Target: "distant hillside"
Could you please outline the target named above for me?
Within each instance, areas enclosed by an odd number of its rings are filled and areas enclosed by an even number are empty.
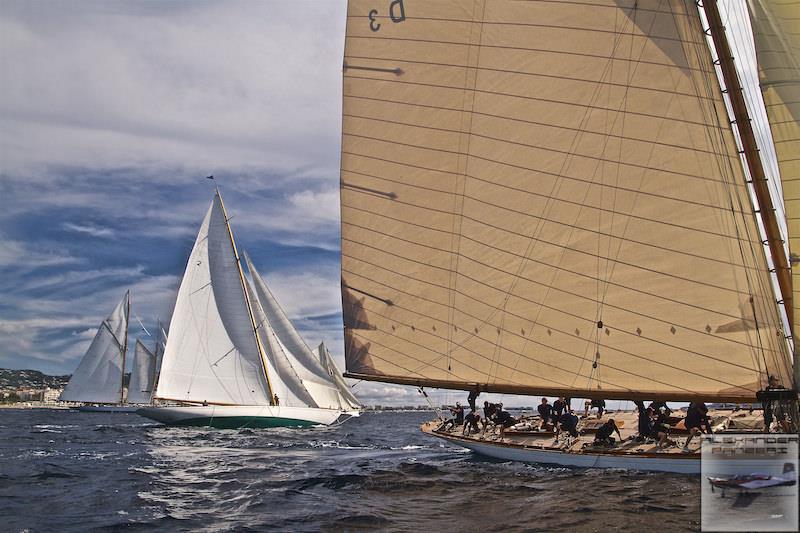
[[[39,371],[31,370],[12,370],[0,368],[0,389],[14,389],[21,388],[42,389],[46,387],[55,388],[61,388],[65,387],[71,375],[55,376],[46,375]]]

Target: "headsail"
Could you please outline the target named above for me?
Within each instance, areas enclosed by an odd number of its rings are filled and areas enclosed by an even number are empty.
[[[271,326],[258,299],[256,291],[248,280],[247,287],[249,298],[253,305],[257,333],[261,339],[261,343],[264,348],[268,366],[268,373],[271,377],[270,383],[273,393],[278,395],[280,404],[295,407],[317,407],[316,403],[304,384],[294,367],[291,360],[287,356],[287,352],[280,343]]]
[[[256,295],[272,336],[270,340],[270,349],[282,367],[281,361],[287,362],[293,371],[285,375],[296,374],[318,407],[325,408],[339,408],[338,401],[338,390],[297,331],[293,326],[248,256],[245,252],[245,260],[252,279]]]
[[[751,401],[770,373],[791,384],[791,366],[747,187],[695,3],[689,0],[598,0],[590,3],[473,1],[411,2],[388,2],[380,12],[371,1],[350,2],[345,50],[341,187],[342,231],[342,281],[347,371],[356,377],[401,383],[524,393],[545,392],[623,398],[646,397]]]
[[[127,402],[134,404],[147,404],[151,403],[154,388],[156,357],[140,340],[136,340],[133,363],[130,380],[128,388]]]
[[[271,396],[260,352],[252,326],[250,311],[239,271],[238,261],[219,193],[216,194],[206,215],[189,258],[179,291],[169,330],[169,337],[163,358],[156,396],[163,399],[241,405],[269,405]]]
[[[358,409],[362,407],[361,402],[357,399],[344,379],[341,372],[326,347],[324,343],[320,343],[317,349],[318,356],[323,367],[329,374],[339,390],[340,398],[340,402],[343,408],[350,409]]]
[[[748,0],[758,63],[760,85],[770,126],[781,179],[789,234],[789,247],[794,267],[800,262],[800,192],[800,1]],[[795,346],[800,330],[800,268],[793,269],[794,319]]]
[[[122,382],[129,315],[129,306],[130,292],[128,291],[112,312],[101,324],[90,346],[60,397],[60,401],[67,401],[101,403],[116,403],[122,401]]]

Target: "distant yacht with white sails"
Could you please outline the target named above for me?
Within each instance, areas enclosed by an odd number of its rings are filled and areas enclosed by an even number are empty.
[[[359,414],[357,403],[345,398],[338,386],[295,330],[249,259],[247,263],[253,282],[245,277],[221,197],[218,190],[202,224],[187,264],[176,302],[155,395],[156,401],[178,403],[140,409],[139,414],[167,424],[218,427],[222,428],[330,425]]]
[[[130,291],[127,291],[110,315],[102,322],[93,340],[75,372],[72,375],[59,400],[67,402],[79,402],[85,404],[79,408],[86,411],[135,411],[136,407],[124,406],[124,371],[128,340],[128,327],[130,311]]]
[[[167,336],[159,326],[159,337],[155,342],[155,351],[151,352],[141,340],[136,341],[129,383],[127,390],[124,385],[124,374],[128,344],[128,332],[130,312],[130,291],[127,291],[110,315],[102,322],[92,342],[59,398],[60,401],[81,403],[80,410],[91,412],[134,412],[142,406],[151,404],[164,346],[163,339]]]

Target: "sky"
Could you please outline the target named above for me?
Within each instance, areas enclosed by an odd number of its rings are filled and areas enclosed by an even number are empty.
[[[186,259],[217,183],[222,192],[239,247],[246,249],[309,346],[324,340],[340,366],[344,368],[340,294],[338,181],[341,125],[341,76],[346,6],[344,1],[74,2],[4,0],[0,5],[0,367],[67,375],[75,369],[99,325],[129,288],[132,294],[131,336],[147,339],[139,321],[151,332],[157,319],[169,320]],[[403,405],[424,403],[415,389],[362,381],[353,390],[367,404]],[[433,401],[451,401],[466,394],[443,391]]]

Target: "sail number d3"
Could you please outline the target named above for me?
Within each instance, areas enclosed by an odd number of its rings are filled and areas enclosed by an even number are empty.
[[[392,0],[389,5],[388,12],[390,20],[396,24],[405,20],[405,14],[403,0]],[[373,32],[379,31],[381,24],[376,20],[380,12],[376,9],[371,9],[368,15],[370,28]]]

